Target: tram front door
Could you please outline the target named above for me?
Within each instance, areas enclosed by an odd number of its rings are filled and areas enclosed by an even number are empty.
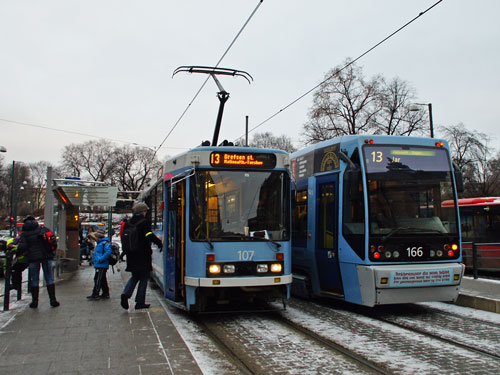
[[[317,194],[316,199],[316,247],[316,261],[318,269],[321,293],[330,293],[338,295],[343,295],[343,290],[340,272],[338,254],[338,240],[337,236],[338,230],[338,193],[337,189],[338,173],[325,176],[321,176],[316,179],[316,190]]]
[[[167,219],[165,236],[167,243],[165,261],[165,296],[174,301],[180,301],[184,299],[182,281],[184,277],[184,246],[185,240],[184,236],[185,230],[184,224],[185,210],[185,181],[181,181],[173,184],[173,192],[171,182],[167,183],[165,201],[167,201]]]

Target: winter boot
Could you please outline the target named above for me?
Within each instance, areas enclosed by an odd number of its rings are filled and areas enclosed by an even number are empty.
[[[39,288],[39,286],[31,286],[32,301],[29,306],[31,308],[37,308],[38,306]]]
[[[50,301],[50,305],[53,307],[57,307],[61,304],[56,300],[55,291],[55,284],[50,284],[52,285],[47,285],[47,289],[49,296]]]

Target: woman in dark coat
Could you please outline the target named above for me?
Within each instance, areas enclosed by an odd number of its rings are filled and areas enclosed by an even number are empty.
[[[152,254],[151,243],[155,243],[162,251],[162,242],[151,230],[151,223],[146,219],[146,215],[149,208],[144,202],[137,202],[133,207],[134,216],[124,224],[123,232],[126,234],[129,226],[136,226],[137,234],[137,243],[132,250],[126,253],[127,266],[126,271],[133,274],[127,283],[121,295],[121,306],[125,309],[129,308],[128,300],[132,297],[135,287],[139,283],[135,300],[136,304],[134,309],[145,309],[151,305],[145,303],[147,285],[152,267]]]
[[[46,236],[53,235],[48,228],[40,226],[33,216],[29,216],[24,219],[24,223],[22,228],[22,232],[16,254],[19,257],[23,255],[27,257],[30,269],[32,302],[29,306],[32,308],[38,308],[39,286],[39,278],[40,268],[42,268],[50,301],[51,307],[56,307],[60,305],[55,296],[55,286],[53,278],[52,263],[54,252],[50,247]]]

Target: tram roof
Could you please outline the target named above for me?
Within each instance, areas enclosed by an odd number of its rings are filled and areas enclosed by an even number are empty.
[[[316,143],[301,150],[297,151],[289,156],[293,159],[311,152],[315,150],[325,148],[329,146],[340,144],[356,144],[360,146],[364,145],[366,141],[374,140],[374,144],[396,145],[400,144],[405,145],[427,146],[431,147],[435,146],[436,142],[443,142],[447,147],[448,145],[447,141],[443,139],[422,137],[395,136],[391,135],[377,135],[363,134],[361,135],[347,135],[330,139]]]
[[[194,165],[205,166],[210,166],[210,155],[212,152],[241,153],[258,153],[275,154],[277,158],[276,168],[289,168],[289,155],[286,151],[275,149],[256,148],[252,147],[226,146],[199,146],[183,153],[173,156],[165,162],[163,167],[164,173],[176,171],[180,171],[184,169],[193,167]]]

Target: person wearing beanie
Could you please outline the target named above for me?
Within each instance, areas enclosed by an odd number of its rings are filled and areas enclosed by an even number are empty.
[[[91,235],[97,242],[93,253],[92,262],[95,269],[94,284],[93,290],[91,295],[86,298],[89,300],[106,299],[110,299],[109,288],[107,280],[107,271],[109,267],[109,260],[111,253],[111,246],[110,241],[104,230],[101,229],[91,234]],[[99,294],[102,289],[102,295]]]
[[[136,202],[133,206],[133,217],[125,223],[123,229],[123,235],[126,235],[132,231],[136,233],[137,242],[131,245],[132,247],[130,251],[126,252],[126,258],[127,264],[126,271],[133,273],[128,281],[121,295],[121,306],[125,309],[129,308],[128,300],[132,297],[136,286],[139,284],[135,299],[136,304],[134,309],[147,309],[150,305],[145,303],[147,285],[152,267],[152,254],[151,243],[155,243],[159,247],[161,253],[163,245],[160,239],[151,231],[151,222],[146,217],[149,207],[144,202]]]

